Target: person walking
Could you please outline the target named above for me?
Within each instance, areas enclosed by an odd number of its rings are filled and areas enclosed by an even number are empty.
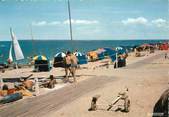
[[[75,83],[76,81],[77,83],[76,78],[76,72],[78,65],[78,61],[77,57],[73,54],[72,53],[70,57],[71,61],[71,72]]]
[[[78,62],[78,60],[76,56],[69,51],[67,51],[65,59],[65,82],[68,82],[69,80],[68,76],[69,74],[70,73],[71,73],[73,78],[74,82],[78,82],[76,80],[76,70]]]

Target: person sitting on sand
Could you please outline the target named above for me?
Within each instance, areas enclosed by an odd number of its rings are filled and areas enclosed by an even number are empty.
[[[33,81],[26,79],[24,79],[23,84],[24,87],[30,91],[34,90],[33,89],[33,85],[34,85]]]
[[[56,80],[55,80],[53,75],[50,75],[49,79],[50,77],[50,81],[48,82],[48,86],[46,87],[50,88],[54,88],[56,83],[57,83]]]
[[[68,74],[69,70],[72,75],[74,79],[74,82],[76,82],[75,74],[77,66],[78,60],[76,56],[69,51],[66,53],[65,62],[65,69],[66,83],[69,79],[68,78]]]

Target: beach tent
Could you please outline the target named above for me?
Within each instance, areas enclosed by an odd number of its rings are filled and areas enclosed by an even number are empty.
[[[61,52],[60,52],[56,54],[54,58],[54,65],[52,66],[57,67],[64,67],[64,57],[67,55],[65,53]]]
[[[89,51],[91,52],[87,52],[89,53],[87,54],[89,58],[90,61],[94,61],[98,60],[98,54],[94,51]]]
[[[110,48],[104,48],[104,51],[105,49],[104,55],[109,56],[113,62],[116,60],[116,53],[117,53],[114,49]]]
[[[37,55],[39,56],[35,56],[33,59],[34,61],[34,65],[35,71],[41,72],[39,71],[50,71],[51,68],[49,60],[46,56],[41,55]]]
[[[81,56],[84,55],[80,52],[75,52],[74,55],[77,56]]]
[[[99,49],[95,51],[97,53],[99,61],[100,60],[101,60],[105,58],[104,53],[106,50],[102,49],[104,48],[99,48]]]
[[[86,55],[79,52],[75,52],[74,54],[77,58],[78,60],[78,64],[87,64],[88,63],[87,56]]]

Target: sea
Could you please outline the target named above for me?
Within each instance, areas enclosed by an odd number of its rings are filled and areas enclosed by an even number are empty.
[[[167,42],[167,40],[72,40],[74,41],[66,40],[19,40],[19,43],[23,52],[25,59],[18,62],[25,63],[27,63],[29,57],[37,55],[44,55],[48,57],[51,61],[53,59],[56,53],[61,52],[65,52],[69,50],[76,50],[83,53],[87,53],[89,51],[95,50],[99,48],[110,47],[118,47],[120,46],[128,48],[128,49],[134,47],[134,46],[138,46],[145,43],[149,43],[153,44],[156,43],[160,43]],[[5,63],[8,58],[11,41],[0,41],[0,63]]]

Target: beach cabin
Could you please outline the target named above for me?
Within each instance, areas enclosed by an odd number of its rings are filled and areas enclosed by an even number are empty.
[[[66,53],[60,52],[56,54],[54,58],[54,62],[53,67],[64,67],[64,57],[67,55],[65,54]]]
[[[34,61],[34,71],[38,72],[45,71],[50,71],[51,69],[50,63],[49,59],[45,56],[41,55],[37,55],[39,56],[35,56],[33,59]]]
[[[78,64],[82,65],[83,64],[87,64],[88,62],[87,56],[86,55],[79,52],[75,52],[74,54],[77,58],[78,60]]]

